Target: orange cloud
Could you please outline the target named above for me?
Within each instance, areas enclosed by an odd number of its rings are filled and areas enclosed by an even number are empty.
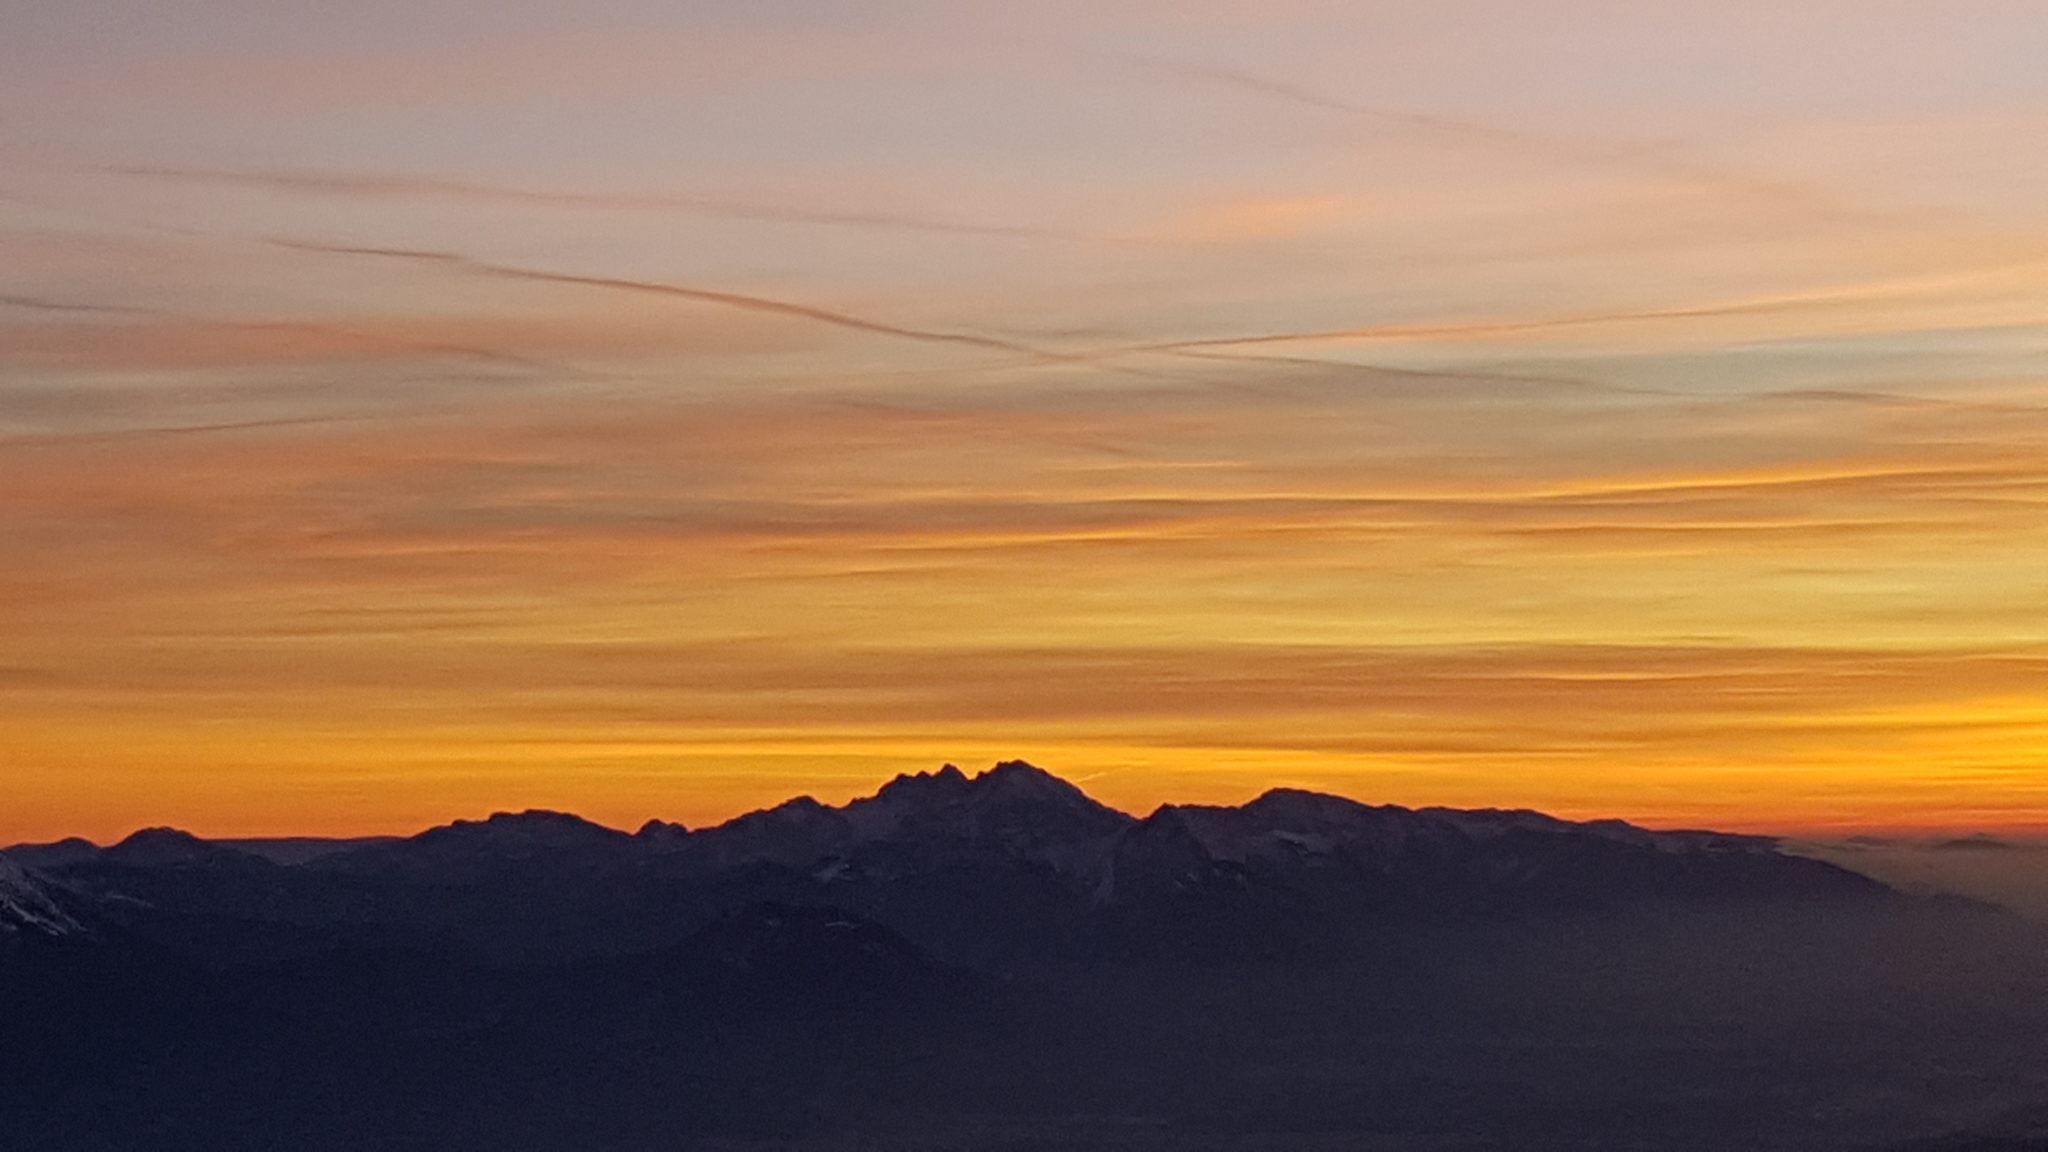
[[[1234,199],[1194,209],[1167,223],[1163,233],[1171,241],[1202,244],[1235,243],[1302,235],[1314,232],[1359,211],[1357,203],[1338,196],[1257,196]]]
[[[1095,388],[1018,380],[973,397],[905,384],[893,395],[802,390],[686,399],[615,394],[609,409],[546,395],[470,403],[434,414],[0,443],[0,631],[9,637],[7,755],[36,765],[34,819],[89,809],[110,824],[154,804],[155,817],[250,831],[303,788],[342,798],[336,827],[391,827],[489,793],[624,814],[703,817],[832,778],[856,790],[873,771],[981,751],[1042,755],[1073,771],[1104,771],[1123,801],[1231,793],[1267,772],[1404,802],[1504,802],[1686,822],[1754,824],[1936,819],[1944,774],[1977,774],[1969,819],[2034,820],[2043,804],[2022,773],[2045,719],[2037,579],[2048,420],[2016,405],[1903,404],[1821,394],[1713,403],[1466,376],[1308,372],[1291,384]],[[135,799],[66,787],[57,768],[98,754]],[[669,773],[731,773],[687,801]]]

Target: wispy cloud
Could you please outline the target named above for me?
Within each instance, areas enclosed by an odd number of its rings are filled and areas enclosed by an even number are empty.
[[[139,319],[141,323],[44,323],[22,326],[0,326],[0,359],[60,368],[189,368],[375,361],[457,359],[539,374],[564,382],[586,377],[590,373],[555,362],[457,338],[488,333],[494,327],[511,342],[533,340],[531,325],[523,332],[515,323],[443,323],[410,318],[399,322],[365,320],[354,324],[311,320],[220,319],[196,316],[171,310],[128,306],[62,306],[48,311],[115,315]],[[449,338],[432,335],[438,326]]]
[[[119,175],[298,194],[357,198],[498,203],[573,209],[648,212],[674,212],[760,222],[890,230],[1039,241],[1105,242],[1104,238],[1049,228],[962,221],[892,212],[806,208],[688,195],[646,195],[550,191],[424,177],[323,173],[244,171],[109,165],[94,170]]]
[[[2048,431],[2039,416],[1962,405],[1932,410],[1777,397],[1722,406],[1713,451],[1673,431],[1674,399],[1530,390],[1526,382],[1430,379],[1347,372],[1275,387],[1013,388],[980,393],[749,395],[582,406],[565,397],[386,420],[250,422],[155,436],[10,445],[0,458],[0,558],[13,663],[41,671],[8,690],[41,730],[72,734],[86,712],[176,750],[182,718],[227,707],[325,766],[374,732],[423,759],[453,754],[486,731],[500,755],[577,755],[616,771],[638,756],[731,757],[788,749],[1001,746],[1021,732],[1090,771],[1173,750],[1182,770],[1227,788],[1252,761],[1414,802],[1506,802],[1714,823],[1887,818],[1940,803],[1887,775],[1941,742],[1967,740],[1976,771],[2000,771],[2048,722],[2040,647],[2022,642],[2039,605],[2024,587],[1973,591],[1974,631],[1902,621],[1899,610],[1945,603],[1914,589],[1920,579],[1981,580],[2037,546],[2048,468]],[[1670,594],[1709,582],[1748,589],[1747,597]],[[1516,446],[1511,469],[1480,464],[1492,443]],[[2002,804],[2019,814],[2048,805],[2007,787]],[[1770,772],[1806,774],[1798,795]]]
[[[1148,71],[1417,133],[1454,146],[1614,172],[1630,172],[1747,196],[1811,215],[1834,217],[1855,214],[1851,206],[1826,193],[1798,183],[1751,175],[1684,159],[1672,145],[1619,142],[1503,125],[1483,120],[1413,109],[1373,105],[1334,97],[1303,84],[1212,64],[1147,57],[1131,58]]]

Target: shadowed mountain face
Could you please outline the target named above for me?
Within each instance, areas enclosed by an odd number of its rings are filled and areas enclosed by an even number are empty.
[[[1921,901],[1759,838],[1560,821],[1533,812],[1414,810],[1280,789],[1239,807],[1167,806],[1141,819],[1102,806],[1057,777],[1016,761],[970,777],[954,768],[902,777],[841,808],[804,798],[697,831],[656,821],[632,835],[555,812],[502,813],[396,840],[210,843],[170,829],[149,829],[105,850],[74,841],[9,850],[0,871],[0,1102],[20,1148],[483,1148],[868,1147],[1278,1148],[1429,1147],[1876,1148],[1976,1125],[1989,1135],[2048,1094],[2048,1065],[2034,1053],[2048,950],[2025,924],[1982,907]]]
[[[58,938],[80,934],[84,929],[63,907],[57,894],[48,883],[29,873],[4,856],[0,856],[0,942],[38,938]]]

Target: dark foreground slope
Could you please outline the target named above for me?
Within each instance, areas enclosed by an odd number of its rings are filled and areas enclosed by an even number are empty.
[[[842,809],[800,800],[703,831],[657,823],[630,835],[550,812],[457,823],[404,841],[222,845],[156,829],[104,850],[77,843],[11,850],[0,877],[0,1145],[12,1149],[1158,1148],[1879,1149],[1958,1135],[2020,1139],[2048,1089],[2048,961],[2028,924],[1977,906],[1928,903],[1750,838],[1561,822],[1528,812],[1413,811],[1282,790],[1238,808],[1169,807],[1139,821],[1032,767],[1012,763],[971,778],[954,770],[903,778]]]

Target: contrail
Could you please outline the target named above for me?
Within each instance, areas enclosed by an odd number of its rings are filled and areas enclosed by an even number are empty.
[[[1344,340],[1404,340],[1493,336],[1639,322],[1773,314],[1852,306],[1868,299],[1867,295],[1851,293],[1834,296],[1796,297],[1627,312],[1595,313],[1514,320],[1432,325],[1395,324],[1257,334],[1133,345],[1100,353],[1111,356],[1131,354],[1179,354],[1199,350],[1274,344]]]
[[[402,260],[451,266],[479,274],[513,279],[615,290],[714,304],[742,310],[803,319],[844,329],[915,341],[971,347],[1020,355],[1044,362],[1067,362],[1086,358],[989,336],[909,327],[785,300],[654,281],[553,272],[497,264],[454,253],[429,250],[330,245],[273,238],[269,243],[290,250]]]
[[[4,306],[36,311],[64,313],[136,315],[159,315],[155,310],[128,306],[60,301],[37,297],[14,295],[0,295],[0,306]]]
[[[1234,88],[1293,103],[1415,127],[1464,136],[1498,145],[1523,145],[1531,139],[1524,133],[1477,121],[1414,110],[1363,105],[1320,94],[1302,86],[1219,66],[1132,55],[1129,59],[1145,67],[1186,78]]]
[[[320,335],[330,335],[394,348],[523,368],[558,376],[589,378],[592,374],[569,366],[475,345],[413,339],[370,332],[326,322],[279,320],[275,321],[223,321],[229,326],[249,329],[304,332]]]
[[[390,412],[279,418],[191,425],[175,425],[105,430],[88,432],[33,434],[0,438],[0,448],[31,448],[41,446],[63,446],[156,437],[191,436],[284,428],[367,422],[392,418]]]
[[[776,299],[650,281],[549,272],[494,264],[454,253],[432,250],[329,245],[279,239],[268,242],[292,250],[375,257],[447,265],[486,275],[653,294],[800,318],[853,330],[911,340],[971,346],[1023,355],[1045,362],[1087,363],[1145,354],[1180,355],[1212,349],[1339,340],[1405,340],[1494,336],[1653,321],[1761,315],[1853,306],[1867,294],[1779,298],[1671,308],[1436,325],[1394,324],[1256,334],[1143,344],[1078,352],[1057,352],[994,337],[912,328]]]

